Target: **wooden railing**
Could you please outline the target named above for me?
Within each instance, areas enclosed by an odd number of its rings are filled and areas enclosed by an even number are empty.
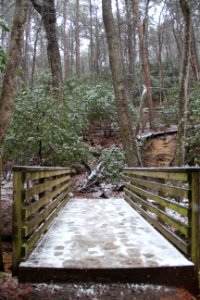
[[[13,170],[14,197],[13,208],[13,273],[17,273],[18,266],[21,260],[27,257],[27,256],[33,248],[42,235],[47,229],[60,210],[66,203],[68,199],[69,190],[70,172],[68,168],[33,167],[14,167]]]
[[[190,259],[194,262],[198,272],[200,271],[200,187],[200,168],[127,168],[124,170],[125,198],[131,206],[135,209],[147,220],[155,227],[170,241]]]

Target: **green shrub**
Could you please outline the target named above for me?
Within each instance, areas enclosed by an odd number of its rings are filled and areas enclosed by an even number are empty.
[[[58,104],[54,98],[51,89],[49,77],[45,74],[38,85],[32,90],[25,88],[20,92],[16,100],[13,118],[4,145],[4,155],[5,159],[13,160],[17,163],[22,164],[29,164],[30,160],[34,160],[36,164],[51,165],[59,165],[73,163],[87,157],[89,152],[88,147],[83,141],[78,122],[75,122],[73,113],[69,112],[65,104]]]
[[[112,148],[106,149],[103,150],[101,156],[102,165],[103,165],[102,177],[105,181],[113,183],[117,183],[122,177],[122,171],[125,166],[125,157],[123,151],[117,147],[113,146]]]

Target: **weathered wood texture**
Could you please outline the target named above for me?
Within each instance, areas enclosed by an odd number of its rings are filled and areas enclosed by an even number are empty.
[[[200,194],[200,168],[126,168],[124,170],[125,198],[134,209],[135,209],[154,226],[181,251],[194,262],[199,273],[200,271]]]
[[[53,220],[60,210],[66,203],[68,199],[70,177],[70,173],[69,169],[65,168],[26,167],[25,167],[13,167],[14,181],[14,191],[13,214],[13,274],[17,272],[19,263],[22,259],[26,258],[37,242],[50,225]]]

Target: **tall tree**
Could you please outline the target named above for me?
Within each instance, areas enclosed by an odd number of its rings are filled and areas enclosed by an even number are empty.
[[[115,96],[116,106],[118,114],[118,118],[120,130],[121,138],[125,152],[127,162],[129,166],[133,166],[136,162],[135,157],[140,161],[138,154],[136,142],[133,137],[133,132],[131,120],[126,93],[125,82],[123,71],[123,65],[120,48],[120,44],[118,32],[117,32],[112,12],[111,0],[102,0],[103,17],[104,23],[107,39],[109,54],[110,65],[112,74],[112,78]]]
[[[52,74],[52,82],[53,86],[57,89],[59,89],[62,84],[62,72],[61,59],[60,55],[58,42],[56,28],[56,13],[54,0],[31,0],[32,3],[34,7],[38,12],[41,16],[44,26],[48,43],[47,50],[48,58]],[[58,96],[60,97],[60,95],[58,92]]]
[[[133,7],[136,19],[136,22],[138,31],[140,48],[140,54],[142,62],[142,68],[143,80],[147,90],[147,99],[149,111],[149,120],[150,128],[154,129],[154,121],[153,104],[151,88],[150,74],[148,56],[148,52],[146,46],[145,39],[144,30],[141,19],[139,7],[138,2],[138,0],[132,0]],[[147,0],[147,8],[150,1],[151,0]]]
[[[94,58],[94,38],[93,21],[93,9],[92,0],[89,0],[89,13],[90,17],[89,22],[89,26],[90,42],[90,54],[89,58],[90,62],[90,72],[93,73],[94,71],[94,67],[95,63]]]
[[[5,71],[4,79],[1,93],[0,98],[0,163],[1,161],[2,149],[2,145],[5,137],[7,128],[9,124],[11,118],[14,100],[15,95],[17,90],[17,71],[21,61],[21,55],[24,27],[26,20],[27,13],[28,7],[28,0],[16,0],[14,16],[12,30],[11,29],[10,45],[8,55],[8,62]],[[1,248],[1,231],[0,233],[0,250]],[[0,264],[2,263],[2,259],[0,256]],[[1,250],[0,255],[1,257]],[[0,165],[1,168],[1,162]],[[1,206],[0,209],[1,212]]]
[[[184,47],[182,57],[182,61],[180,77],[179,98],[179,113],[178,132],[177,137],[178,145],[178,149],[176,157],[176,163],[179,167],[185,164],[185,158],[186,152],[185,145],[186,131],[187,119],[188,97],[189,70],[190,65],[191,47],[191,21],[190,10],[189,5],[187,0],[179,0],[180,5],[183,15],[185,27],[184,30]]]
[[[80,1],[78,0],[76,0],[76,16],[75,33],[76,50],[76,74],[77,78],[80,78],[81,74],[81,69],[80,52]]]
[[[136,58],[136,37],[135,20],[133,12],[131,5],[131,3],[129,0],[125,0],[126,19],[127,31],[127,44],[128,60],[127,58],[128,64],[128,84],[129,98],[133,100],[134,98],[134,86]]]
[[[63,2],[63,18],[62,35],[63,53],[64,57],[63,58],[63,73],[64,81],[66,82],[69,78],[70,74],[69,67],[69,44],[68,46],[69,41],[67,39],[67,28],[66,30],[67,24],[67,6],[69,5],[68,0],[64,1]]]
[[[193,25],[191,22],[191,65],[195,79],[196,81],[200,81],[199,72],[200,71],[198,59],[197,50],[196,39]]]

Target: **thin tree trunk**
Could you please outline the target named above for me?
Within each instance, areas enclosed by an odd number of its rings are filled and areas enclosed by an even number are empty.
[[[190,65],[191,47],[191,24],[190,9],[187,0],[179,0],[180,6],[183,14],[185,26],[184,33],[184,46],[182,60],[180,79],[179,98],[179,115],[178,132],[177,136],[178,148],[176,155],[176,163],[179,167],[185,164],[186,152],[185,145],[186,131],[187,119],[188,97],[189,70]]]
[[[99,33],[99,22],[97,12],[96,10],[96,24],[95,28],[96,26],[95,33],[96,46],[95,61],[95,71],[98,75],[100,67],[99,63],[100,59],[100,48]]]
[[[196,81],[200,81],[199,74],[199,65],[197,52],[196,41],[193,25],[191,23],[191,65],[195,79]]]
[[[124,58],[123,55],[123,50],[122,35],[121,25],[122,21],[121,23],[121,18],[119,6],[119,0],[115,0],[116,7],[117,19],[117,24],[118,32],[120,47],[121,55],[122,59]]]
[[[138,155],[137,146],[133,136],[133,130],[131,122],[131,118],[130,114],[126,95],[125,82],[123,71],[123,66],[121,54],[120,49],[120,45],[118,33],[115,26],[115,22],[113,17],[111,4],[111,0],[102,0],[103,18],[107,39],[108,45],[110,64],[111,68],[113,85],[114,89],[116,105],[120,130],[121,137],[123,145],[125,152],[126,160],[129,166],[132,166],[136,164],[135,156],[140,164],[141,162],[140,158]]]
[[[30,37],[31,23],[31,6],[29,5],[27,18],[27,22],[25,34],[24,49],[23,61],[24,67],[23,78],[27,85],[28,85],[29,81],[29,41]]]
[[[5,138],[6,132],[11,119],[14,101],[15,96],[17,91],[17,71],[21,61],[21,53],[23,44],[22,43],[23,39],[24,27],[26,22],[26,18],[28,9],[28,0],[16,0],[14,16],[10,39],[10,43],[8,55],[8,63],[6,67],[2,89],[0,97],[0,167],[3,165],[1,164],[2,158],[2,145]],[[2,253],[0,250],[0,263],[2,263]],[[1,240],[1,227],[0,229],[0,242]],[[0,179],[1,182],[1,176]]]
[[[39,32],[40,34],[42,22],[40,22],[39,26],[36,32],[34,45],[33,52],[32,68],[31,75],[31,80],[30,84],[31,88],[33,88],[34,82],[35,67],[36,63],[36,59],[37,45],[39,37]]]
[[[64,1],[63,4],[63,28],[62,33],[63,47],[64,51],[63,66],[63,72],[64,82],[66,82],[70,76],[69,65],[69,42],[67,42],[66,25],[67,27],[67,9],[68,1]]]
[[[61,95],[59,89],[62,85],[62,70],[61,61],[58,42],[57,38],[56,27],[56,12],[55,7],[54,0],[39,1],[37,0],[31,0],[32,3],[34,7],[38,12],[41,16],[45,29],[48,43],[47,48],[48,59],[49,61],[50,67],[52,74],[52,83],[57,92],[57,95],[60,99]]]
[[[149,120],[150,128],[153,129],[154,129],[154,122],[153,103],[151,89],[150,72],[149,67],[148,56],[148,52],[146,48],[145,42],[144,29],[141,22],[140,12],[139,10],[138,1],[136,0],[132,0],[133,8],[135,13],[137,26],[139,36],[140,50],[142,62],[143,81],[147,89],[147,99],[149,111]]]
[[[81,70],[80,53],[80,23],[80,4],[79,0],[76,0],[76,18],[75,33],[76,49],[76,74],[77,78],[80,78],[81,74]]]
[[[136,53],[136,36],[135,23],[133,11],[130,6],[131,2],[129,0],[125,0],[126,15],[127,23],[127,34],[128,34],[127,38],[128,58],[128,73],[129,71],[128,85],[129,97],[133,102],[134,96],[134,86],[135,76],[134,78],[135,73]]]
[[[137,119],[135,131],[135,136],[137,136],[140,130],[140,125],[142,121],[143,111],[144,106],[145,98],[147,91],[147,90],[145,86],[143,86],[143,90],[140,101],[140,105],[138,114]]]
[[[89,0],[89,6],[90,22],[90,30],[89,28],[90,32],[90,58],[89,56],[90,62],[89,61],[90,68],[90,72],[93,73],[94,71],[94,67],[95,63],[94,58],[94,41],[93,24],[93,11],[92,0]]]

